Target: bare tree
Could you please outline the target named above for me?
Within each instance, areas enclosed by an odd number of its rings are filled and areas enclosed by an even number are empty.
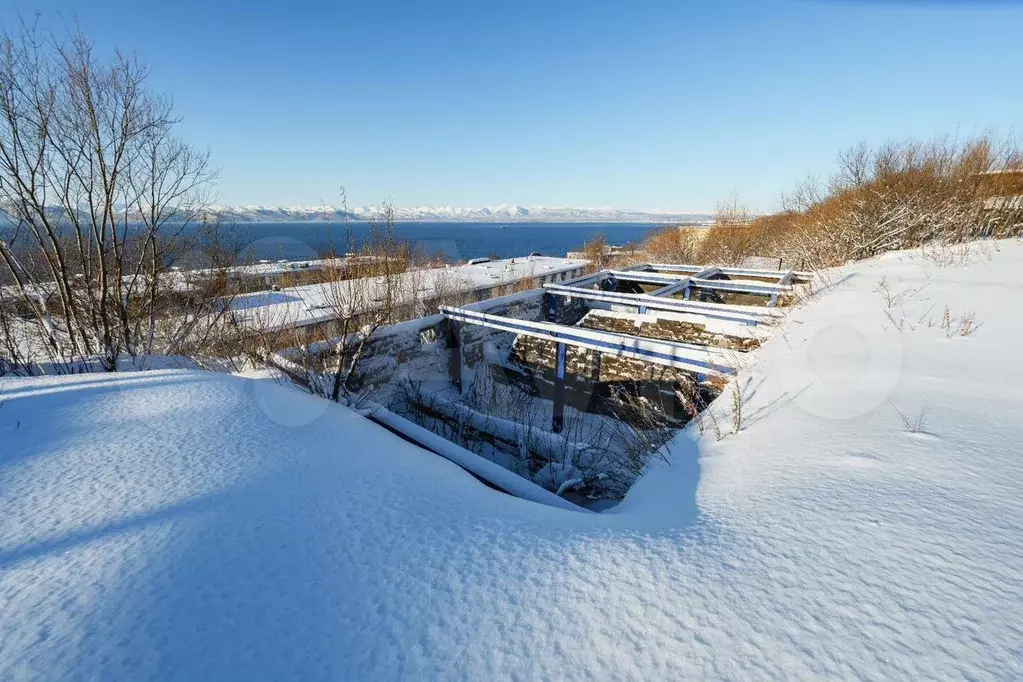
[[[657,262],[683,264],[700,262],[700,250],[705,228],[684,225],[657,231],[650,235],[643,243],[642,252],[652,261]]]
[[[741,200],[737,194],[733,194],[728,201],[719,203],[713,224],[700,243],[699,258],[701,262],[725,265],[740,265],[748,256],[756,255],[759,249],[761,231],[755,221],[756,216]]]
[[[160,315],[167,303],[162,286],[169,261],[206,206],[207,192],[214,177],[207,153],[197,152],[174,136],[175,117],[171,100],[153,94],[146,88],[148,69],[135,58],[117,52],[108,63],[97,58],[90,42],[79,32],[64,40],[40,35],[34,28],[23,26],[18,33],[0,33],[0,211],[12,224],[10,239],[0,242],[0,258],[23,303],[52,352],[64,358],[99,357],[105,369],[115,370],[118,356],[152,353]]]
[[[26,356],[26,352],[22,347],[22,342],[20,330],[20,321],[17,316],[16,305],[16,298],[8,294],[3,287],[0,287],[0,376],[30,371]]]
[[[313,392],[337,402],[355,403],[361,398],[359,368],[376,333],[383,326],[424,314],[427,288],[413,260],[414,251],[409,243],[395,237],[392,207],[387,205],[382,220],[371,223],[368,234],[358,242],[350,228],[346,230],[347,252],[338,254],[332,246],[326,255],[323,281],[317,285],[318,297],[323,299],[318,311],[327,318],[316,325],[305,325],[315,330],[316,338],[306,338],[286,353],[293,372]],[[301,320],[259,320],[249,324],[249,333],[262,329],[260,336],[268,348],[279,348],[296,343],[295,334],[279,334],[273,330],[300,327]]]
[[[601,231],[593,234],[583,247],[584,256],[589,262],[589,269],[594,272],[604,269],[609,264],[609,255],[606,240],[606,236]]]

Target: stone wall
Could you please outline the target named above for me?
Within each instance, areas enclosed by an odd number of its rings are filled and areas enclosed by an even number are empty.
[[[639,360],[601,353],[599,363],[595,351],[568,345],[566,349],[566,373],[571,376],[588,378],[596,382],[674,381],[679,380],[686,373],[680,370]],[[551,341],[524,336],[520,336],[515,341],[512,352],[512,360],[527,367],[540,368],[553,371],[556,363],[556,344]]]
[[[652,315],[638,316],[632,319],[618,315],[609,315],[600,311],[593,311],[581,320],[578,326],[597,330],[631,335],[660,340],[689,343],[745,351],[753,350],[759,346],[757,338],[736,336],[707,331],[706,326],[701,324]]]
[[[358,385],[382,386],[392,382],[400,370],[413,377],[446,375],[450,353],[447,343],[450,332],[449,322],[441,313],[378,329],[366,348],[356,381]],[[535,321],[542,319],[543,313],[542,291],[535,290],[482,301],[464,306],[468,309],[500,316]],[[465,367],[486,361],[486,348],[489,343],[505,358],[509,354],[515,337],[510,333],[474,325],[462,324],[461,329],[462,356]]]
[[[620,316],[596,310],[588,312],[576,326],[597,330],[668,341],[691,343],[747,351],[755,349],[760,343],[754,338],[731,336],[707,331],[704,325],[650,316]],[[566,350],[566,368],[568,374],[589,378],[597,382],[633,382],[640,381],[673,382],[684,380],[690,374],[684,371],[644,361],[602,353],[598,364],[595,351],[569,346]],[[520,335],[516,340],[512,350],[512,360],[529,367],[541,367],[553,371],[556,361],[556,346],[554,342]]]

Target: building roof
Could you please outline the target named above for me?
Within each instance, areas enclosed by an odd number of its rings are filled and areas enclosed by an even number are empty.
[[[1023,195],[1015,196],[1002,196],[990,197],[984,200],[983,208],[989,210],[1023,210]]]
[[[239,324],[266,331],[301,327],[336,318],[336,310],[343,305],[369,310],[387,298],[387,282],[382,276],[355,280],[346,280],[339,283],[313,284],[241,295],[233,299],[230,306],[235,319]],[[539,278],[575,270],[588,264],[588,260],[535,256],[490,261],[479,264],[415,270],[400,276],[391,293],[397,305],[414,303],[439,297],[510,285],[526,279]]]

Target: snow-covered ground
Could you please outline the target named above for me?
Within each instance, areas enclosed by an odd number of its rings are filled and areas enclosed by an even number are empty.
[[[1019,297],[1023,294],[1023,243],[1004,242],[942,266],[918,254],[896,254],[831,273],[829,287],[793,315],[738,378],[746,396],[741,431],[731,435],[727,390],[715,406],[723,438],[709,425],[699,443],[680,435],[670,464],[653,468],[612,512],[593,514],[544,507],[490,490],[450,463],[419,450],[347,410],[263,380],[178,370],[0,381],[0,679],[430,679],[923,678],[1019,679],[1023,674],[1023,466],[1023,367]]]

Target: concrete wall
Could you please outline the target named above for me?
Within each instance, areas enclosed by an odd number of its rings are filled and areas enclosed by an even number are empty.
[[[357,381],[370,385],[379,386],[391,383],[401,371],[413,378],[435,378],[446,375],[448,359],[451,352],[447,344],[450,331],[449,322],[440,313],[379,329],[367,346]],[[501,316],[536,321],[543,319],[543,296],[541,290],[532,290],[469,304],[464,308]],[[488,343],[504,358],[509,355],[515,336],[509,333],[473,325],[462,325],[461,334],[463,364],[468,367],[485,361]]]

